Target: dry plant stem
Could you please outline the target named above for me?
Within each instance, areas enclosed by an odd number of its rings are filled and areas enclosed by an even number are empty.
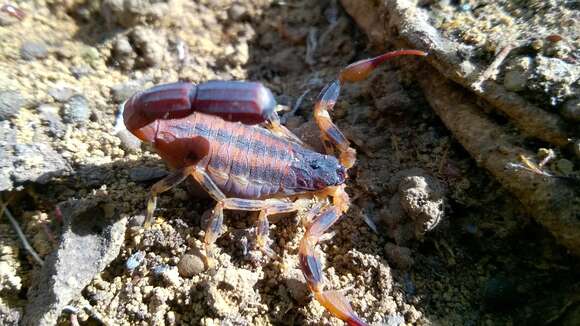
[[[494,80],[499,72],[499,68],[503,62],[504,62],[508,55],[514,47],[513,45],[507,45],[498,53],[493,61],[486,70],[482,72],[482,73],[472,85],[471,85],[473,89],[477,89],[481,91],[481,84],[488,80]]]
[[[433,69],[424,64],[425,68],[421,70],[421,76],[418,80],[430,104],[447,127],[478,163],[489,171],[520,200],[529,213],[538,222],[548,229],[558,241],[576,255],[580,255],[580,221],[577,217],[580,211],[580,194],[560,179],[542,175],[523,169],[514,170],[505,168],[511,164],[520,162],[520,155],[533,156],[532,153],[512,143],[508,134],[503,128],[490,121],[475,104],[474,99],[456,85],[446,79]]]
[[[399,46],[421,50],[429,53],[427,59],[431,65],[447,78],[460,84],[479,95],[507,116],[527,136],[534,137],[560,147],[570,144],[570,136],[566,134],[566,123],[558,116],[529,103],[516,93],[509,92],[502,86],[490,80],[478,81],[488,67],[477,67],[462,59],[458,54],[461,50],[459,45],[450,41],[444,37],[432,26],[428,23],[425,16],[418,13],[415,2],[407,0],[384,0],[377,2],[366,0],[340,0],[344,7],[374,43],[383,48],[385,40],[389,39]]]
[[[6,204],[0,201],[0,217],[4,213],[10,222],[17,235],[21,242],[24,249],[29,252],[29,253],[37,263],[41,266],[43,266],[44,262],[30,244],[26,238],[18,223],[13,216],[9,210]]]

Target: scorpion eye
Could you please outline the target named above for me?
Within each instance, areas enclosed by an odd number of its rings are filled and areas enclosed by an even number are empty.
[[[315,170],[319,169],[320,167],[319,163],[316,161],[312,161],[314,162],[310,162],[310,167]]]

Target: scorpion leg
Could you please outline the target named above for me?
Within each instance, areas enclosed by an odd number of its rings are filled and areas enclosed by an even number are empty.
[[[257,238],[256,241],[258,248],[267,255],[271,257],[275,257],[275,253],[268,247],[269,224],[268,217],[270,215],[295,211],[298,209],[293,202],[290,202],[276,199],[256,200],[232,198],[224,199],[225,208],[237,210],[243,210],[260,211],[256,227]]]
[[[271,257],[275,256],[274,252],[267,246],[269,229],[268,215],[294,211],[296,210],[294,203],[275,199],[259,200],[255,200],[235,198],[224,198],[219,200],[212,212],[211,220],[206,229],[204,244],[206,252],[206,263],[211,269],[214,265],[214,257],[212,247],[219,235],[223,222],[223,209],[254,211],[260,211],[257,227],[257,243],[260,249],[266,254]],[[203,185],[208,189],[212,186]]]
[[[320,261],[315,252],[315,247],[321,240],[324,236],[324,233],[338,220],[342,214],[338,208],[331,206],[320,213],[309,226],[300,244],[299,253],[299,258],[300,266],[309,288],[313,293],[317,301],[323,306],[333,315],[351,325],[366,325],[366,323],[356,315],[350,304],[348,299],[341,293],[344,291],[328,290],[324,290],[325,283],[322,271],[322,267]],[[320,210],[315,207],[308,215],[316,215]]]
[[[349,65],[340,72],[338,79],[331,82],[322,90],[314,109],[314,118],[322,134],[322,138],[327,154],[333,154],[338,150],[340,163],[348,169],[353,166],[356,159],[356,151],[352,148],[344,135],[332,121],[329,113],[333,108],[339,96],[342,85],[347,82],[357,82],[365,79],[382,63],[391,58],[403,55],[416,55],[423,56],[428,55],[424,52],[415,50],[400,50],[383,54],[374,58],[359,61]]]
[[[179,169],[173,172],[169,175],[154,184],[151,189],[147,204],[146,218],[144,223],[146,228],[152,223],[154,210],[155,210],[157,202],[157,196],[162,193],[174,187],[186,179],[191,173],[193,167],[184,167],[186,168]]]
[[[212,212],[211,220],[207,227],[204,242],[206,253],[206,258],[208,266],[213,266],[213,256],[212,247],[219,235],[223,222],[223,209],[251,211],[261,211],[257,223],[257,243],[260,249],[269,256],[274,256],[274,253],[267,247],[269,228],[268,215],[296,211],[297,209],[296,205],[292,202],[276,199],[257,200],[236,198],[227,198],[210,177],[203,168],[197,167],[192,173],[194,178],[217,202],[216,206]]]
[[[274,111],[270,114],[269,114],[264,125],[268,129],[275,134],[281,137],[305,147],[309,148],[310,147],[294,134],[283,125],[281,124],[280,119],[277,113]]]

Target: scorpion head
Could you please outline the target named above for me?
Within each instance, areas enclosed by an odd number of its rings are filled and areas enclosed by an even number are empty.
[[[298,192],[314,191],[321,190],[329,186],[336,186],[344,183],[346,178],[346,170],[335,157],[307,150],[295,151],[295,159],[290,166],[291,173],[288,174],[289,179],[287,180],[288,188]]]
[[[158,119],[176,119],[185,117],[193,112],[191,105],[192,99],[195,98],[196,87],[189,83],[178,82],[169,84],[159,85],[134,95],[123,104],[123,117],[126,128],[143,141],[152,142],[156,135]]]

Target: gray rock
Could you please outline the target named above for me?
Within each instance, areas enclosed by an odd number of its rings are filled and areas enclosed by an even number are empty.
[[[122,103],[134,94],[143,89],[143,84],[138,81],[131,80],[125,83],[116,85],[111,88],[111,94],[115,103]]]
[[[63,103],[69,100],[72,96],[76,94],[76,92],[74,89],[64,86],[59,86],[51,88],[48,92],[51,97],[52,97],[57,101]]]
[[[145,252],[141,251],[137,251],[128,258],[125,264],[126,267],[129,272],[132,272],[144,261],[145,257]]]
[[[126,151],[130,153],[135,153],[141,150],[141,140],[125,129],[123,129],[116,134],[119,139],[120,139],[122,148]]]
[[[534,82],[529,87],[532,91],[536,91],[548,95],[550,99],[550,105],[555,106],[559,105],[566,99],[579,93],[576,82],[580,77],[580,66],[572,64],[560,59],[554,58],[548,58],[541,56],[536,56],[536,68],[534,74]]]
[[[114,259],[116,258],[123,243],[126,229],[126,218],[121,218],[108,202],[107,196],[103,195],[96,198],[80,200],[71,200],[60,205],[64,220],[63,231],[58,249],[46,258],[41,271],[33,281],[28,294],[28,304],[21,325],[55,325],[63,307],[80,294],[83,288]]]
[[[227,11],[229,20],[238,21],[242,19],[246,16],[246,8],[242,5],[238,3],[234,3]]]
[[[26,102],[26,100],[19,91],[13,90],[0,90],[0,121],[12,118],[18,114],[21,108]]]
[[[37,59],[45,59],[48,55],[48,51],[47,47],[45,43],[40,41],[26,41],[21,44],[20,53],[21,57],[25,60],[31,61]]]
[[[159,179],[165,177],[168,173],[166,170],[158,167],[134,167],[129,172],[129,177],[132,181],[139,182],[145,182]]]
[[[87,122],[91,116],[91,112],[88,101],[83,95],[78,94],[71,97],[64,106],[63,111],[63,118],[66,123],[72,123],[83,124]]]
[[[133,68],[137,55],[134,50],[127,37],[123,35],[119,35],[115,41],[114,41],[112,54],[113,58],[123,69],[128,70]]]
[[[65,130],[65,126],[59,114],[60,108],[54,105],[50,104],[41,104],[37,109],[40,116],[42,120],[48,124],[49,132],[52,136],[61,137],[64,135]]]
[[[16,131],[12,129],[8,121],[4,121],[0,123],[0,191],[9,190],[22,183],[31,181],[33,182],[46,183],[53,177],[67,174],[72,170],[69,164],[47,143],[37,142],[31,144],[21,143],[16,140]]]
[[[43,143],[34,143],[32,144],[14,144],[13,149],[14,155],[12,159],[14,170],[12,177],[15,183],[23,183],[28,181],[32,181],[41,183],[45,183],[49,181],[51,177],[58,175],[62,175],[71,170],[68,164],[49,144]]]
[[[576,99],[572,99],[565,102],[560,112],[562,116],[563,116],[567,119],[574,122],[580,122],[580,98],[574,98]]]
[[[145,219],[145,215],[141,215],[143,214],[139,215],[136,215],[131,217],[128,222],[128,226],[131,227],[141,227],[144,223]]]

